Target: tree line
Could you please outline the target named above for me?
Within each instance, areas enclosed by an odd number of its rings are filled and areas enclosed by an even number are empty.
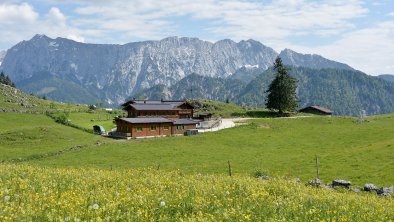
[[[13,82],[12,81],[7,74],[6,76],[3,71],[2,71],[0,75],[0,83],[11,86],[12,87],[16,87],[15,83]]]

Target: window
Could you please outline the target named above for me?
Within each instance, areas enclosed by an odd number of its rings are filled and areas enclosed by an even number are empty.
[[[143,130],[143,128],[141,127],[136,127],[135,130],[137,132],[142,132]]]
[[[169,126],[163,126],[164,131],[165,130],[169,130]]]
[[[184,129],[184,125],[179,125],[175,128],[178,130],[180,130]]]
[[[156,129],[156,126],[150,126],[150,130],[153,131],[157,130]]]

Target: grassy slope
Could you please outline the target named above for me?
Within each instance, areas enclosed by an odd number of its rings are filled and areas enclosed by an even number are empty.
[[[185,175],[179,172],[166,172],[154,170],[129,170],[51,169],[38,167],[15,165],[0,165],[0,220],[5,221],[160,221],[390,221],[394,220],[393,210],[394,202],[391,197],[383,198],[379,197],[375,194],[358,194],[345,191],[333,191],[308,187],[291,181],[281,180],[260,181],[250,177],[241,176],[193,175]]]
[[[91,129],[95,125],[100,125],[104,127],[106,131],[111,131],[112,128],[116,128],[116,124],[113,123],[113,118],[118,114],[111,114],[107,112],[97,111],[99,112],[91,113],[70,113],[68,118],[72,121],[71,122],[79,126],[83,127],[87,129]]]
[[[68,104],[50,101],[48,100],[40,99],[34,96],[28,95],[20,90],[7,86],[3,84],[0,84],[0,108],[8,110],[21,110],[33,112],[58,111],[87,111],[88,107],[84,105],[78,105]]]
[[[315,174],[314,165],[316,153],[320,158],[320,177],[328,183],[335,178],[347,179],[357,184],[372,182],[381,185],[392,185],[394,179],[392,173],[394,169],[393,137],[394,133],[394,115],[369,117],[370,122],[362,124],[353,123],[354,118],[332,117],[313,117],[298,119],[253,119],[253,124],[193,137],[173,137],[143,140],[119,141],[104,145],[97,149],[87,149],[41,160],[35,160],[34,164],[54,166],[97,167],[109,168],[111,165],[116,168],[133,167],[157,167],[159,164],[161,169],[180,169],[185,172],[220,173],[227,173],[227,160],[231,161],[234,173],[252,173],[257,170],[267,171],[272,175],[287,175],[291,177],[300,177],[304,180],[313,178]]]
[[[321,177],[326,181],[336,178],[348,179],[359,184],[370,182],[381,184],[391,185],[394,179],[390,172],[394,171],[393,156],[394,115],[370,117],[371,122],[363,124],[355,124],[352,118],[328,117],[311,117],[303,119],[259,119],[253,120],[254,124],[193,137],[175,137],[145,140],[122,141],[108,140],[98,149],[87,148],[80,151],[67,152],[63,155],[32,161],[39,165],[84,167],[88,166],[109,168],[110,166],[117,167],[158,167],[172,170],[178,168],[186,172],[225,173],[227,169],[227,160],[231,161],[235,173],[252,173],[258,170],[266,171],[270,174],[288,175],[292,177],[300,177],[305,180],[314,177],[314,154],[320,156],[320,167]],[[0,113],[0,146],[1,160],[23,157],[40,154],[55,150],[61,150],[68,147],[87,144],[94,146],[96,140],[104,140],[103,138],[85,133],[81,131],[54,123],[51,119],[43,115],[32,115],[12,113]],[[69,113],[72,123],[88,128],[96,124],[103,125],[108,131],[112,126],[112,120],[98,121],[98,114],[78,113]],[[204,101],[220,115],[227,116],[232,116],[234,112],[247,114],[243,108],[229,104]],[[31,99],[37,103],[36,110],[44,110],[52,102],[25,95],[19,96]],[[8,93],[0,94],[4,101],[14,98]],[[77,106],[58,103],[60,107],[64,108]]]
[[[34,155],[43,154],[52,151],[56,151],[71,147],[78,145],[91,145],[99,141],[104,141],[102,137],[86,133],[76,129],[58,124],[48,117],[44,115],[13,113],[0,113],[0,161],[18,158],[25,158]]]
[[[195,113],[209,112],[216,116],[225,117],[225,118],[234,117],[265,117],[272,116],[272,113],[265,109],[258,108],[258,109],[250,107],[242,107],[232,103],[228,103],[216,101],[206,100],[193,100],[195,101],[191,103],[196,103],[201,105],[203,106],[196,108]]]

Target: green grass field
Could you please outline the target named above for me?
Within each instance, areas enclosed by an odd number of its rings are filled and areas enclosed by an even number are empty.
[[[13,159],[24,158],[35,156],[53,151],[58,151],[67,148],[79,145],[79,146],[92,145],[99,141],[103,142],[106,138],[91,134],[69,127],[55,123],[52,119],[44,115],[15,113],[0,113],[0,161]]]
[[[103,111],[96,111],[98,112],[90,113],[86,113],[88,112],[82,113],[71,113],[69,114],[69,118],[71,122],[72,123],[87,129],[92,129],[94,125],[100,125],[104,127],[106,131],[111,131],[112,128],[116,128],[116,124],[113,123],[113,118],[118,114],[111,114],[107,112]]]
[[[380,187],[393,185],[394,159],[394,115],[383,115],[368,117],[368,122],[356,123],[355,118],[347,117],[263,118],[249,120],[248,124],[225,130],[188,137],[183,136],[132,140],[116,140],[95,135],[72,127],[59,124],[49,117],[42,114],[0,113],[0,221],[78,221],[127,220],[144,221],[148,220],[237,221],[389,221],[393,219],[392,213],[393,197],[383,198],[373,193],[355,193],[345,190],[336,191],[306,187],[301,183],[292,182],[294,178],[301,178],[303,183],[315,177],[315,154],[320,158],[320,177],[326,184],[335,179],[345,179],[361,186],[365,183],[374,183]],[[103,125],[106,129],[112,127],[112,119],[103,113],[70,112],[68,117],[73,124],[89,129],[94,125]],[[257,172],[268,174],[272,179],[266,181],[256,180],[252,175]],[[233,177],[227,176],[229,159],[232,167]]]
[[[12,110],[12,111],[16,110],[28,112],[43,112],[50,111],[48,112],[64,111],[81,112],[88,111],[88,105],[79,105],[64,103],[41,99],[31,95],[25,93],[18,89],[7,86],[3,84],[0,84],[0,109],[4,109],[8,111]]]
[[[336,117],[313,117],[293,119],[278,119],[272,118],[251,120],[251,124],[221,131],[203,134],[192,137],[173,137],[125,141],[107,139],[103,145],[66,153],[60,155],[42,159],[34,159],[30,163],[38,165],[65,167],[124,168],[140,168],[151,167],[169,170],[179,169],[184,172],[191,173],[227,173],[227,161],[230,160],[234,174],[252,174],[257,171],[262,171],[272,176],[287,176],[292,178],[299,177],[305,181],[315,177],[315,155],[318,155],[320,163],[320,177],[327,182],[337,178],[350,180],[359,185],[370,182],[382,185],[392,185],[394,180],[392,173],[394,169],[394,154],[393,150],[394,142],[394,115],[385,116],[369,117],[370,122],[359,124],[354,122],[354,118]],[[67,131],[74,132],[69,137],[82,142],[88,138],[98,138],[61,125]],[[29,139],[24,142],[30,144]]]

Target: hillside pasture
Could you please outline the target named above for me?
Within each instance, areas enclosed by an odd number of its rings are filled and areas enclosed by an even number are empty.
[[[114,128],[116,128],[116,124],[113,121],[114,117],[118,114],[113,114],[108,112],[102,111],[96,111],[98,112],[93,112],[73,113],[69,113],[69,120],[74,124],[82,127],[88,129],[92,129],[94,125],[100,125],[104,127],[107,132]]]
[[[173,137],[146,139],[141,139],[126,141],[114,141],[102,145],[98,148],[89,148],[44,159],[32,160],[33,164],[51,166],[108,168],[143,168],[150,167],[169,170],[179,169],[187,173],[212,173],[227,174],[227,160],[229,160],[234,174],[252,174],[260,172],[273,176],[299,177],[304,181],[315,178],[315,155],[319,157],[320,178],[327,183],[334,179],[345,179],[361,185],[368,182],[384,185],[392,185],[394,180],[392,173],[394,169],[394,154],[393,150],[394,142],[394,115],[383,115],[368,118],[369,122],[361,123],[356,123],[355,118],[347,117],[312,117],[291,119],[287,118],[271,118],[250,120],[250,124],[215,132],[203,134],[192,137]]]
[[[50,152],[63,150],[63,149],[75,146],[82,146],[95,144],[98,141],[105,141],[103,137],[83,132],[79,130],[56,123],[50,118],[44,115],[16,113],[0,113],[0,161],[32,157]]]
[[[35,113],[36,112],[42,113],[47,112],[59,112],[57,111],[79,112],[88,111],[88,105],[80,105],[58,102],[48,100],[36,97],[37,96],[29,95],[19,89],[17,89],[0,83],[0,109],[4,109],[6,111]]]

